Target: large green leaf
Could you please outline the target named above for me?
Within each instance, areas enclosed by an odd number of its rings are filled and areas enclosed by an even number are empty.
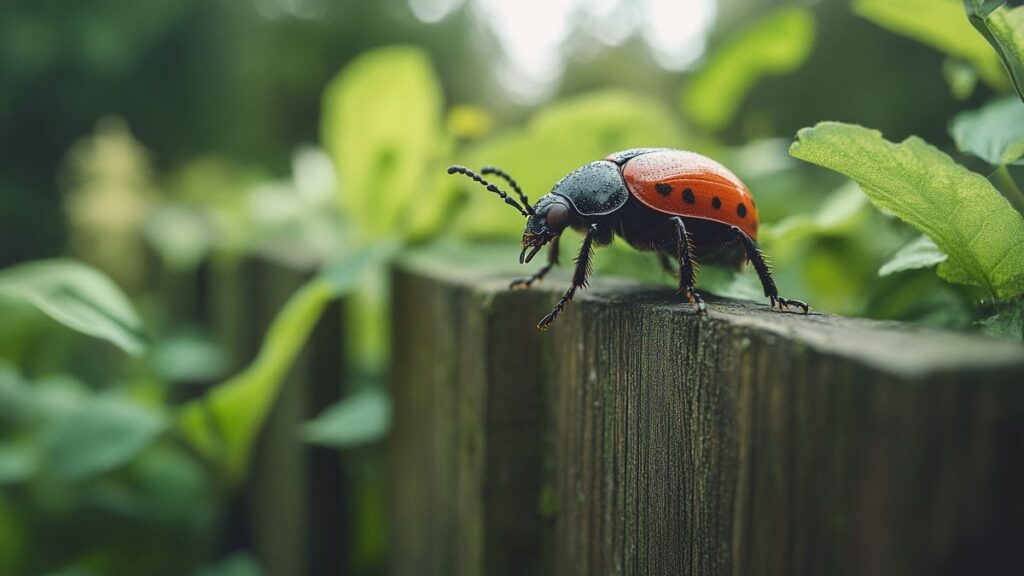
[[[940,274],[949,280],[981,286],[997,297],[1005,298],[1024,291],[1024,220],[985,178],[956,164],[949,156],[918,138],[912,136],[898,145],[885,140],[880,132],[859,126],[834,122],[823,122],[812,128],[801,129],[790,151],[793,156],[837,171],[857,181],[868,196],[878,207],[890,211],[931,238],[950,259],[940,267]]]
[[[78,404],[61,418],[53,419],[44,435],[45,447],[45,467],[58,479],[69,482],[83,480],[118,467],[130,461],[150,445],[167,426],[167,420],[163,413],[156,411],[128,398],[114,395],[98,395]]]
[[[922,235],[903,246],[888,262],[879,269],[878,276],[887,276],[898,272],[935,266],[943,262],[948,258],[928,236]]]
[[[990,103],[978,110],[964,112],[957,115],[950,125],[950,133],[961,151],[978,157],[995,166],[1009,165],[1024,156],[1024,103],[1013,97],[1007,97]]]
[[[634,147],[680,147],[684,141],[677,122],[667,108],[653,98],[617,90],[611,90],[575,97],[547,106],[532,118],[524,130],[506,133],[501,137],[474,148],[460,161],[475,168],[485,165],[498,165],[513,175],[534,202],[549,191],[558,180],[573,169],[618,150]],[[446,176],[445,184],[465,192],[465,197],[458,202],[457,217],[447,222],[447,230],[469,236],[520,237],[525,223],[521,216],[486,190],[461,176]],[[504,186],[503,181],[495,179],[498,184]]]
[[[324,94],[321,130],[323,143],[334,159],[340,181],[339,200],[343,209],[363,234],[370,239],[407,231],[402,218],[416,210],[421,210],[433,201],[422,193],[430,188],[430,170],[446,153],[441,128],[442,95],[438,80],[426,55],[420,49],[411,47],[390,47],[376,50],[361,56],[348,65],[327,87]]]
[[[32,305],[53,319],[77,331],[109,341],[129,353],[139,355],[146,349],[146,339],[140,319],[125,294],[106,276],[93,268],[72,260],[45,260],[18,265],[0,272],[0,298]]]
[[[999,88],[1007,87],[1006,77],[998,58],[984,40],[978,36],[964,17],[962,8],[957,0],[854,0],[853,12],[893,32],[907,36],[957,58],[970,62],[978,71],[981,78],[990,85]]]
[[[963,0],[970,22],[988,41],[999,55],[1010,76],[1019,97],[1024,101],[1024,6],[1019,2],[1008,2],[1004,0]]]
[[[205,458],[220,465],[227,479],[232,482],[238,481],[246,470],[255,439],[280,389],[286,375],[327,305],[334,299],[352,289],[367,270],[390,254],[390,250],[375,248],[358,251],[325,267],[324,271],[297,291],[273,320],[263,341],[258,355],[246,369],[210,390],[206,395],[183,406],[179,414],[180,430],[185,439]]]
[[[700,72],[695,75],[684,93],[683,106],[695,121],[708,129],[720,129],[731,120],[747,92],[762,76],[787,74],[802,65],[813,46],[815,29],[813,17],[807,8],[784,7],[769,14],[748,27],[715,54]]]

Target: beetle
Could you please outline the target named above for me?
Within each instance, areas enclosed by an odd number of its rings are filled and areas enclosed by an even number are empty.
[[[739,178],[721,164],[695,152],[666,148],[636,148],[613,153],[576,169],[557,182],[552,189],[532,206],[516,181],[505,170],[485,166],[478,174],[460,164],[448,167],[448,174],[463,174],[492,191],[527,218],[523,235],[520,263],[529,263],[545,245],[551,244],[547,263],[533,275],[513,280],[509,288],[528,288],[558,264],[558,240],[567,227],[585,234],[575,264],[571,285],[536,327],[545,331],[578,290],[587,287],[593,247],[607,245],[617,235],[638,250],[657,252],[664,269],[677,277],[679,289],[700,316],[708,313],[702,298],[694,288],[698,260],[741,267],[748,260],[755,269],[773,309],[800,308],[805,315],[810,309],[806,302],[780,297],[763,252],[757,247],[758,211],[751,193]],[[508,183],[518,196],[520,202],[480,175],[494,175]]]

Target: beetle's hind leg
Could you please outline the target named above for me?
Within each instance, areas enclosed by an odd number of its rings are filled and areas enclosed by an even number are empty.
[[[529,289],[534,282],[542,280],[547,273],[555,266],[559,264],[559,242],[560,236],[556,236],[550,243],[548,262],[538,271],[527,277],[521,278],[516,278],[510,282],[510,289]]]
[[[693,250],[688,238],[684,222],[681,217],[673,217],[671,221],[675,230],[675,246],[678,262],[679,293],[683,293],[699,315],[707,315],[707,309],[699,293],[694,290],[695,276]]]
[[[752,239],[738,227],[732,226],[731,231],[739,237],[750,261],[754,267],[763,285],[765,296],[769,298],[773,309],[778,305],[779,310],[787,309],[791,306],[800,308],[805,315],[809,312],[809,305],[801,300],[789,299],[779,296],[778,291],[771,273],[770,268],[765,259],[763,254]]]

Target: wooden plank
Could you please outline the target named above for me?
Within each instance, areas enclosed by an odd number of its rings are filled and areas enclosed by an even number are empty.
[[[392,513],[394,574],[912,574],[1009,573],[1024,569],[1019,523],[1024,513],[1024,344],[821,314],[804,315],[772,313],[767,305],[709,298],[710,316],[699,319],[668,290],[598,277],[593,288],[581,293],[547,334],[532,328],[564,287],[564,276],[527,292],[507,292],[508,275],[467,264],[468,257],[422,253],[408,257],[394,272],[394,399]]]

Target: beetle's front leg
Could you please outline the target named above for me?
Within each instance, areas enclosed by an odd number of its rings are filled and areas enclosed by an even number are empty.
[[[548,262],[539,270],[530,276],[523,278],[517,278],[511,281],[510,285],[510,289],[528,289],[535,281],[539,281],[555,266],[559,264],[559,244],[560,236],[556,236],[551,242],[548,257]]]
[[[587,286],[589,275],[591,271],[591,258],[594,239],[600,233],[596,224],[592,224],[587,232],[578,255],[575,261],[575,267],[571,285],[558,301],[554,307],[536,326],[541,330],[546,330],[556,317],[573,297],[576,290]]]

